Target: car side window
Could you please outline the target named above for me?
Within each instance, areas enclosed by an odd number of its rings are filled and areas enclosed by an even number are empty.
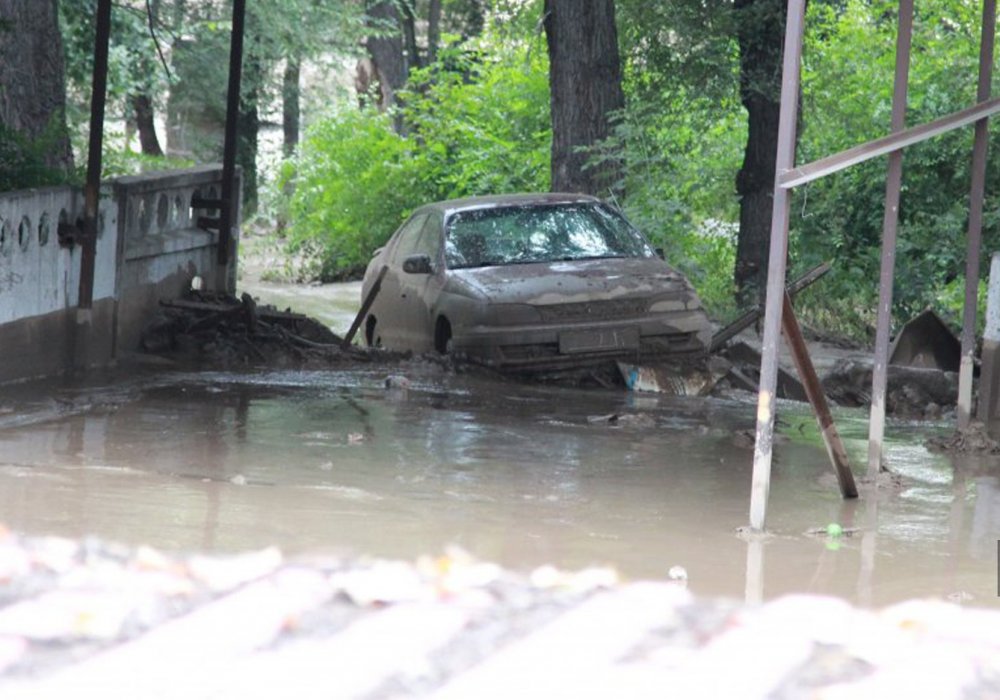
[[[434,213],[429,215],[422,228],[419,240],[413,252],[420,254],[425,254],[429,256],[432,262],[437,262],[440,253],[442,242],[442,230],[443,218],[441,214]]]
[[[414,252],[419,242],[421,233],[428,218],[428,214],[422,214],[413,217],[407,222],[399,232],[396,238],[396,242],[391,257],[391,263],[397,266],[401,266],[403,261]]]

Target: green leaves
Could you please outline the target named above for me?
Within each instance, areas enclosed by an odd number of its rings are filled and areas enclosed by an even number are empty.
[[[413,73],[408,88],[401,93],[402,115],[410,134],[402,137],[393,130],[392,116],[349,108],[317,123],[306,137],[292,170],[285,174],[295,190],[289,201],[290,234],[293,245],[310,247],[321,256],[321,277],[332,280],[362,271],[372,251],[383,244],[412,209],[426,202],[471,195],[548,189],[550,145],[546,53],[525,51],[520,45],[495,47],[489,55],[460,46],[442,50],[437,64]]]
[[[885,0],[849,0],[841,6],[810,2],[804,58],[802,129],[798,160],[804,163],[889,133],[895,55],[896,3]],[[930,304],[943,313],[955,310],[955,284],[963,285],[972,138],[970,128],[945,135],[906,150],[903,159],[903,187],[899,217],[894,314],[899,324]],[[834,273],[822,285],[850,296],[855,308],[874,308],[877,296],[877,280],[884,205],[886,160],[879,159],[809,185],[807,192],[797,193],[795,212],[801,214],[791,222],[800,235],[792,256],[834,259]],[[916,8],[909,86],[908,126],[924,123],[974,103],[979,32],[979,4],[968,0],[926,0]],[[1000,239],[996,218],[987,213],[983,250],[997,249]],[[1000,169],[992,158],[987,179],[987,208],[991,207],[990,193],[1000,191]],[[869,329],[855,325],[851,333],[863,337]]]

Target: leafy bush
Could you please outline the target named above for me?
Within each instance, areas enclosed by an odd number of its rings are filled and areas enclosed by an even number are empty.
[[[371,111],[348,110],[313,127],[301,146],[298,158],[285,166],[284,179],[295,184],[289,204],[289,238],[295,250],[314,250],[319,256],[320,266],[317,272],[320,279],[329,280],[353,274],[363,268],[374,249],[383,244],[408,213],[431,194],[422,178],[414,141],[395,134],[389,116]]]
[[[291,192],[287,204],[289,240],[296,251],[311,250],[319,257],[317,276],[326,281],[357,275],[364,267],[374,249],[383,244],[414,207],[436,200],[472,195],[548,189],[549,133],[547,69],[543,53],[511,49],[486,57],[451,48],[435,66],[413,73],[409,89],[401,93],[406,136],[393,131],[393,116],[367,110],[347,109],[314,125],[303,142],[296,160],[286,164],[283,179]]]
[[[489,56],[455,48],[444,51],[438,64],[411,74],[410,88],[401,94],[404,121],[423,145],[420,155],[424,176],[442,198],[524,191],[543,191],[548,190],[551,134],[546,56],[544,51],[503,50]]]

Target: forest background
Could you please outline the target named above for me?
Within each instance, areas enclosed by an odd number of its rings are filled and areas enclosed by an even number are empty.
[[[415,206],[429,201],[478,194],[548,190],[553,184],[553,125],[569,105],[554,87],[555,63],[579,58],[553,53],[553,18],[603,23],[618,50],[620,105],[603,116],[606,129],[590,145],[571,149],[583,173],[604,173],[597,195],[612,199],[691,281],[720,322],[754,300],[755,261],[767,256],[759,219],[768,218],[785,3],[781,0],[588,0],[588,18],[568,0],[249,0],[239,130],[246,228],[279,244],[288,263],[273,273],[303,281],[357,277],[369,258]],[[113,9],[105,176],[220,160],[232,8],[226,0],[117,0]],[[79,181],[86,146],[96,0],[0,1],[0,191]],[[897,5],[886,0],[810,0],[804,51],[798,162],[807,162],[889,132]],[[797,190],[793,197],[789,263],[793,275],[826,260],[832,273],[797,301],[802,320],[815,330],[867,342],[873,338],[886,163],[878,158]],[[952,132],[905,151],[894,313],[897,324],[928,305],[956,323],[961,315],[972,129]],[[981,8],[970,0],[921,0],[916,4],[908,124],[924,122],[974,104]],[[1000,158],[988,161],[983,250],[1000,250]],[[16,69],[30,44],[48,48],[28,87]],[[14,118],[29,93],[43,95],[51,108],[46,119]]]

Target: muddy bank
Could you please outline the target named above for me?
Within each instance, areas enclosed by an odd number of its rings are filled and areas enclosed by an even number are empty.
[[[0,688],[6,698],[63,697],[101,692],[139,697],[365,697],[660,697],[667,687],[686,697],[805,698],[827,693],[855,697],[898,696],[917,686],[933,697],[986,697],[1000,693],[1000,612],[966,609],[950,603],[911,600],[879,611],[862,611],[837,598],[790,595],[760,606],[694,598],[685,588],[686,571],[677,565],[663,581],[628,582],[606,567],[566,573],[548,565],[520,575],[456,550],[410,562],[390,560],[339,560],[317,556],[290,560],[273,548],[226,557],[171,556],[147,547],[129,549],[94,540],[23,539],[4,531],[0,535]]]

